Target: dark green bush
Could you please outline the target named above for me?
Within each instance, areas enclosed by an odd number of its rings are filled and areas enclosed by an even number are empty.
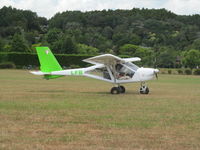
[[[191,69],[186,69],[185,72],[186,75],[191,75],[192,73]]]
[[[200,75],[200,69],[195,69],[193,72],[194,75]]]
[[[181,69],[177,70],[178,74],[183,74],[183,70],[179,70]]]
[[[172,74],[172,70],[168,70],[168,74]]]
[[[0,63],[0,68],[3,69],[12,69],[16,68],[15,64],[11,62],[3,62],[5,63]]]
[[[73,65],[73,64],[68,67],[71,69],[80,68],[80,66],[78,65]]]
[[[0,63],[5,62],[7,62],[7,53],[0,53]]]

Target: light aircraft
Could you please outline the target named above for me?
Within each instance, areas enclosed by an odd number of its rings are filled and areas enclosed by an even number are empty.
[[[91,64],[94,66],[84,68],[72,69],[63,70],[51,51],[48,47],[36,47],[36,49],[40,64],[40,70],[42,71],[31,71],[32,74],[37,75],[43,75],[45,79],[51,79],[60,77],[73,75],[74,76],[84,76],[93,78],[101,80],[112,83],[115,85],[111,90],[111,94],[116,94],[125,93],[125,87],[120,84],[135,82],[139,82],[141,83],[140,92],[142,94],[148,94],[150,89],[146,86],[145,81],[151,80],[155,78],[156,77],[157,79],[157,74],[159,71],[158,69],[148,68],[144,68],[142,67],[140,68],[131,62],[141,61],[141,59],[137,57],[129,58],[122,58],[115,56],[111,54],[105,54],[85,59],[83,61]]]

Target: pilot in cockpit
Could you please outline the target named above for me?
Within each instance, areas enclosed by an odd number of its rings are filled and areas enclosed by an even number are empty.
[[[125,80],[130,79],[130,76],[127,75],[125,71],[126,69],[122,64],[118,63],[115,65],[115,69],[117,74],[117,79],[121,80]]]

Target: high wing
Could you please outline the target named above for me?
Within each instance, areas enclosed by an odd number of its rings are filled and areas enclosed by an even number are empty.
[[[126,62],[132,62],[141,61],[141,58],[137,57],[132,57],[134,58],[124,58],[122,59]]]
[[[93,57],[86,59],[82,60],[85,62],[97,65],[97,64],[112,65],[118,63],[122,63],[131,62],[140,61],[142,60],[138,57],[128,58],[121,58],[117,56],[115,56],[111,54],[103,54],[105,55],[101,55]]]

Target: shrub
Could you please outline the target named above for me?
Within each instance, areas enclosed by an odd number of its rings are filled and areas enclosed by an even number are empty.
[[[178,74],[183,74],[183,71],[179,69],[178,71],[177,69]]]
[[[161,74],[166,74],[166,71],[161,71]]]
[[[159,73],[162,74],[167,74],[167,70],[163,68],[161,68]]]
[[[0,63],[0,68],[3,69],[12,69],[16,68],[15,64],[11,62],[3,62],[5,63]]]
[[[73,65],[73,64],[68,67],[71,69],[80,68],[80,66],[78,65]]]
[[[200,75],[200,69],[195,69],[193,73],[195,75]]]
[[[23,66],[22,69],[29,70],[37,70],[38,68],[38,67],[30,65],[26,66]]]
[[[168,70],[168,74],[172,74],[172,71],[170,70]]]
[[[191,69],[186,69],[185,72],[186,75],[191,75],[192,73]]]

